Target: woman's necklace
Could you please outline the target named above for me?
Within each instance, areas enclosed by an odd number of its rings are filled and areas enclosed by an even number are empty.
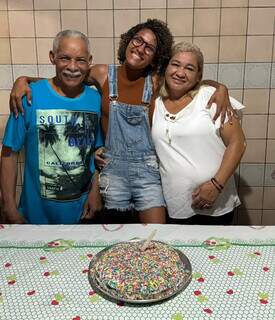
[[[167,120],[166,135],[166,136],[168,140],[168,144],[171,145],[172,140],[171,133],[171,127],[172,123],[176,121],[177,117],[177,114],[189,104],[192,100],[192,96],[187,93],[178,99],[170,100],[172,99],[168,98],[163,101],[167,112],[165,112],[165,120]]]

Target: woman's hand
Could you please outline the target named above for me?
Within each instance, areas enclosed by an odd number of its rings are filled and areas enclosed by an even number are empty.
[[[217,198],[219,194],[219,192],[216,187],[215,187],[211,181],[207,181],[199,186],[197,189],[195,189],[192,195],[192,207],[193,207],[197,209],[210,209]]]
[[[214,102],[217,105],[216,112],[213,118],[213,121],[217,121],[216,120],[220,115],[221,119],[221,126],[223,125],[225,120],[226,114],[227,114],[229,121],[230,124],[232,124],[232,118],[234,114],[234,117],[238,118],[237,114],[233,108],[232,107],[229,98],[228,90],[226,86],[219,84],[219,85],[216,89],[216,90],[209,100],[207,106],[209,109]]]
[[[15,113],[16,116],[18,116],[18,112],[20,112],[24,115],[24,111],[22,103],[22,97],[26,95],[28,104],[30,104],[31,106],[32,93],[28,83],[27,77],[22,76],[17,79],[14,84],[10,95],[10,102],[9,100],[10,107],[10,111]]]

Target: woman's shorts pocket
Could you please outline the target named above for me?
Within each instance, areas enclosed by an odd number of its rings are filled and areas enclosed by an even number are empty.
[[[103,168],[100,173],[99,176],[99,184],[100,194],[104,197],[106,197],[109,186],[110,176],[110,172],[112,169],[112,165],[113,159],[109,157],[106,157],[105,159],[107,163]]]
[[[147,170],[148,168],[148,171],[154,174],[160,175],[159,174],[159,164],[156,156],[149,156],[145,158],[144,159],[144,163]]]
[[[108,175],[104,174],[105,173],[100,173],[99,178],[99,185],[100,193],[103,197],[104,198],[106,197],[109,186],[109,179]]]
[[[106,171],[110,170],[112,162],[113,162],[113,159],[109,157],[104,157],[105,162],[106,160],[106,165],[102,168],[101,172],[108,172]]]

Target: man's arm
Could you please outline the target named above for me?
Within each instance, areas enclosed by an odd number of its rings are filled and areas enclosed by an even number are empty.
[[[25,219],[22,216],[17,209],[16,202],[16,192],[17,170],[17,163],[18,153],[12,151],[11,148],[3,146],[1,156],[1,164],[0,181],[2,196],[2,211],[7,222],[11,223],[20,224],[25,223]]]
[[[87,201],[86,201],[81,219],[90,219],[94,218],[96,212],[98,212],[102,211],[103,207],[102,199],[100,194],[99,185],[99,174],[97,170],[95,170],[92,180],[91,189],[88,195]]]

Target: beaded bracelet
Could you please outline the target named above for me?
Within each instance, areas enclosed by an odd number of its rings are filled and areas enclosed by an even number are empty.
[[[216,187],[216,188],[219,192],[220,193],[221,193],[223,188],[224,188],[223,185],[221,185],[213,176],[211,179],[212,184]]]

